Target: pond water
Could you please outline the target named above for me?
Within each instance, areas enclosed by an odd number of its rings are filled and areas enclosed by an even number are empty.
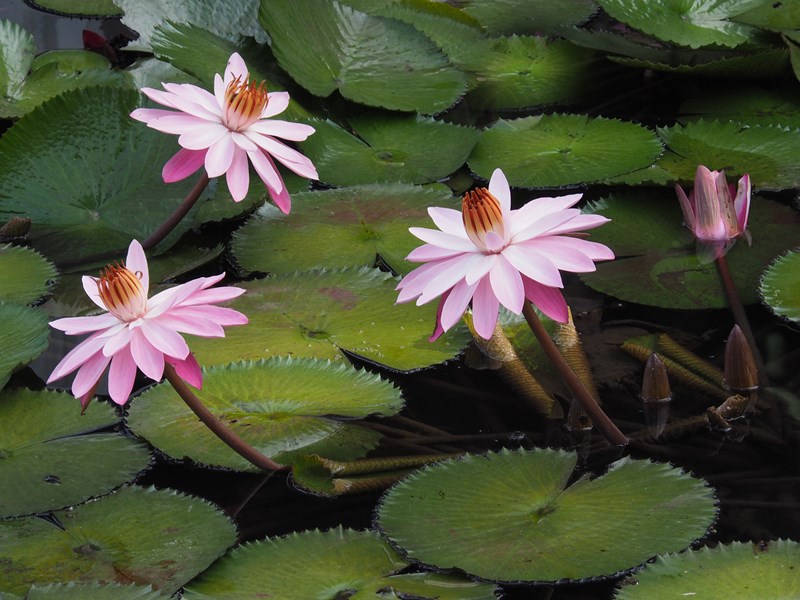
[[[0,490],[0,600],[23,598],[30,586],[71,581],[147,585],[185,598],[250,598],[248,587],[272,597],[353,597],[433,598],[437,572],[445,573],[443,598],[636,599],[637,582],[649,586],[647,560],[688,549],[689,570],[706,550],[737,542],[790,557],[763,578],[780,582],[764,595],[752,564],[755,599],[793,594],[800,551],[776,540],[800,541],[800,284],[796,272],[800,225],[798,14],[771,3],[737,2],[705,24],[683,25],[679,15],[620,8],[613,0],[572,2],[561,14],[538,2],[398,3],[250,1],[213,8],[205,2],[118,2],[124,18],[89,19],[47,14],[17,0],[0,7],[4,134],[0,138],[0,221],[30,217],[30,229],[0,239],[0,317],[10,357],[0,367]],[[514,361],[459,322],[434,343],[427,340],[437,320],[435,305],[395,304],[397,280],[416,267],[403,259],[417,244],[408,227],[432,227],[428,206],[459,208],[465,191],[485,186],[499,166],[509,181],[515,210],[537,198],[582,193],[580,209],[612,218],[590,235],[617,255],[590,274],[563,272],[564,292],[602,408],[631,443],[615,447],[576,413],[580,408],[522,319],[503,309],[499,320]],[[102,377],[83,421],[73,396],[42,391],[71,389],[71,377],[45,383],[58,362],[84,339],[47,330],[46,321],[96,313],[79,279],[119,260],[133,238],[145,241],[152,293],[225,271],[225,285],[248,290],[225,305],[248,315],[248,326],[226,328],[223,340],[187,325],[189,346],[206,370],[199,396],[230,428],[289,469],[265,473],[254,468],[209,434],[166,383],[156,385],[139,370],[129,403],[108,401],[108,375]],[[179,148],[176,139],[127,117],[137,106],[155,107],[134,90],[176,81],[207,88],[235,50],[271,91],[287,89],[293,99],[279,119],[310,123],[316,133],[285,138],[317,166],[317,182],[280,168],[292,201],[291,213],[253,171],[240,203],[230,178],[214,177],[173,233],[149,245],[146,240],[191,191],[202,171],[178,183],[163,183],[161,167]],[[755,411],[725,420],[726,342],[736,321],[715,264],[698,260],[674,187],[690,190],[698,164],[725,171],[732,186],[747,172],[754,191],[749,224],[752,243],[741,237],[726,255],[756,343],[761,385]],[[672,396],[662,433],[648,427],[641,398],[644,361],[654,348],[666,360]],[[150,487],[207,500],[224,514],[195,522],[199,501],[154,533],[138,537],[170,502],[144,495],[121,511],[108,501]],[[379,532],[363,554],[292,533],[340,528]],[[84,28],[108,38],[114,55],[82,52],[34,63],[44,50],[81,49]],[[531,374],[556,408],[546,415],[534,407]],[[236,550],[216,560],[236,544],[266,552],[254,570]],[[295,554],[265,554],[274,545],[302,539]],[[40,555],[25,545],[31,538],[66,554]],[[397,574],[419,574],[422,587],[405,589]],[[734,578],[720,562],[703,567],[719,579]],[[302,158],[272,153],[302,171]],[[555,339],[568,331],[543,319]],[[103,526],[104,509],[121,530]],[[267,578],[262,565],[283,565]],[[427,454],[435,464],[415,472]],[[364,467],[363,457],[385,461]]]

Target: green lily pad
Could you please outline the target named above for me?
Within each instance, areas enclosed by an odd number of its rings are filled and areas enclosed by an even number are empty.
[[[321,181],[338,186],[390,181],[420,184],[445,178],[464,164],[479,136],[477,129],[450,124],[419,116],[378,114],[351,119],[350,124],[358,138],[330,121],[308,121],[317,131],[300,145],[301,150],[313,161],[319,172]]]
[[[704,547],[697,551],[661,556],[635,575],[635,585],[626,585],[620,588],[614,596],[615,600],[670,600],[689,596],[699,598],[735,598],[739,600],[781,600],[800,597],[800,579],[796,576],[800,568],[800,544],[786,539],[768,542],[750,543],[737,542],[712,548]]]
[[[105,88],[70,91],[48,101],[21,119],[0,138],[0,221],[15,216],[29,216],[36,225],[31,232],[32,243],[57,262],[59,258],[71,259],[127,247],[132,238],[143,240],[172,213],[195,183],[194,177],[178,183],[165,184],[161,177],[161,166],[179,149],[175,139],[145,126],[127,116],[137,105],[139,97],[135,91]],[[191,219],[185,219],[156,249],[163,251],[188,229]]]
[[[775,314],[800,323],[800,252],[794,251],[776,259],[763,274],[760,285],[760,292],[765,302]]]
[[[90,432],[115,424],[119,420],[111,405],[96,403],[82,416],[78,404],[71,395],[55,392],[19,389],[3,392],[0,399],[0,518],[44,512],[65,507],[105,493],[133,479],[150,464],[150,450],[144,445],[120,434]]]
[[[0,20],[0,117],[19,118],[45,101],[65,91],[97,85],[124,86],[128,82],[122,73],[111,71],[109,61],[98,54],[82,50],[64,50],[47,52],[35,58],[36,47],[33,37],[29,32],[17,24],[6,20]]]
[[[0,302],[4,301],[22,304],[30,304],[45,294],[53,284],[57,276],[57,271],[53,265],[36,252],[26,248],[10,246],[0,246]]]
[[[358,436],[360,430],[328,415],[336,415],[347,419],[362,418],[373,414],[390,415],[399,411],[403,404],[398,390],[378,376],[350,368],[346,365],[311,359],[275,358],[267,361],[248,362],[210,368],[204,373],[203,389],[198,394],[206,406],[228,426],[259,451],[281,463],[288,463],[297,455],[309,453],[307,448],[313,444],[323,455],[342,460],[360,457],[378,441],[379,436]],[[177,458],[188,457],[197,462],[240,470],[250,470],[254,468],[207,429],[181,400],[171,386],[161,385],[148,389],[131,404],[126,422],[133,431],[170,456]],[[339,434],[352,437],[353,447],[341,446],[335,437],[326,452],[324,441]]]
[[[306,600],[310,598],[412,598],[420,600],[494,600],[496,587],[492,584],[478,583],[458,576],[421,573],[394,575],[409,564],[375,532],[339,528],[325,532],[315,530],[243,545],[234,550],[186,588],[183,600],[242,600],[259,597],[272,597],[284,600]]]
[[[110,18],[122,16],[123,12],[118,6],[116,0],[29,0],[25,2],[33,7],[49,13],[65,16],[88,18]]]
[[[564,28],[572,27],[589,19],[598,8],[592,0],[575,0],[565,3],[556,3],[549,0],[461,0],[458,4],[463,6],[464,11],[479,21],[491,35],[500,34],[525,33],[529,34],[558,33]]]
[[[153,589],[150,585],[121,584],[79,583],[72,582],[64,584],[50,584],[42,586],[32,586],[26,595],[25,600],[150,600],[163,600],[164,596],[158,591]],[[4,597],[0,593],[0,600]]]
[[[233,250],[237,263],[246,270],[276,273],[285,273],[317,267],[373,266],[377,256],[395,272],[406,273],[416,265],[403,260],[420,242],[407,231],[410,226],[431,226],[427,208],[431,206],[458,207],[450,191],[444,186],[416,187],[400,184],[377,184],[373,185],[303,193],[293,196],[292,214],[288,216],[272,205],[265,205],[234,235]]]
[[[637,124],[602,118],[593,118],[583,115],[541,115],[511,120],[500,120],[483,132],[468,161],[471,168],[480,176],[488,179],[495,168],[501,167],[513,187],[553,187],[598,181],[648,167],[661,155],[662,147],[655,133]]]
[[[690,60],[689,63],[663,62],[620,57],[609,57],[613,61],[622,65],[643,69],[650,69],[663,72],[720,78],[761,79],[780,76],[784,72],[789,61],[789,51],[785,48],[759,48],[759,50],[751,53],[729,56],[723,56],[709,60]]]
[[[627,196],[612,196],[593,205],[592,209],[611,219],[611,223],[592,231],[592,240],[610,246],[617,256],[616,260],[598,264],[597,272],[581,274],[581,279],[592,287],[621,299],[649,305],[680,309],[719,308],[729,306],[714,263],[702,264],[698,261],[691,232],[684,226],[677,198],[668,193],[640,193]],[[787,207],[755,196],[752,201],[748,228],[754,244],[749,248],[745,240],[740,239],[726,257],[742,302],[748,304],[756,302],[759,277],[766,267],[775,257],[796,245],[800,216]]]
[[[49,332],[46,315],[41,311],[37,309],[10,303],[0,302],[0,346],[3,350],[0,354],[0,389],[5,386],[13,372],[26,365],[32,361],[47,348]]]
[[[683,120],[700,118],[724,121],[734,121],[750,125],[772,125],[796,128],[800,127],[800,94],[793,88],[787,88],[771,90],[758,87],[741,88],[734,90],[707,89],[683,103],[680,108]]]
[[[765,3],[761,0],[597,0],[598,4],[612,17],[634,28],[654,36],[662,40],[694,48],[715,44],[722,46],[735,47],[752,40],[754,31],[752,27],[729,20],[733,16]]]
[[[166,595],[172,594],[206,568],[236,541],[236,529],[228,518],[207,501],[171,491],[152,488],[126,487],[107,497],[66,510],[52,513],[58,524],[34,517],[0,522],[0,576],[6,589],[13,593],[24,593],[32,583],[65,582],[74,581],[81,583],[106,582],[150,584]]]
[[[214,0],[193,0],[189,2],[182,0],[113,0],[125,12],[121,22],[139,34],[139,38],[129,44],[127,49],[150,51],[151,38],[157,26],[167,21],[177,24],[192,24],[212,32],[225,39],[236,40],[241,36],[252,36],[262,43],[266,41],[266,37],[257,20],[259,0],[240,0],[236,2],[218,2]]]
[[[800,164],[796,159],[800,151],[800,136],[796,130],[784,127],[749,125],[734,122],[700,121],[659,129],[659,134],[672,152],[665,155],[657,164],[675,175],[676,179],[692,181],[698,164],[707,165],[718,170],[724,169],[729,176],[749,174],[754,187],[758,189],[784,189],[800,187]]]
[[[701,481],[669,465],[625,458],[612,464],[607,473],[594,479],[583,477],[567,487],[578,457],[573,452],[539,449],[532,451],[502,451],[441,462],[417,471],[386,493],[378,510],[378,524],[385,534],[412,559],[441,568],[459,568],[472,575],[499,581],[542,581],[578,580],[612,575],[633,568],[656,554],[681,550],[703,535],[717,516],[713,491]]]
[[[774,31],[793,30],[800,29],[800,4],[793,2],[781,2],[775,1],[771,2],[767,1],[760,4],[751,9],[736,15],[732,17],[732,20],[739,22]]]
[[[477,47],[481,49],[472,60],[462,58],[459,66],[475,74],[477,82],[467,96],[470,106],[494,109],[513,109],[552,104],[566,105],[584,99],[588,89],[596,85],[594,52],[565,41],[549,41],[542,37],[526,36],[512,36],[472,42],[470,53]]]
[[[227,305],[249,316],[248,326],[229,329],[224,339],[193,338],[189,344],[201,364],[208,365],[283,355],[339,360],[344,358],[340,350],[361,356],[368,360],[399,371],[412,371],[453,359],[466,346],[470,338],[464,327],[456,327],[433,343],[427,341],[435,325],[436,302],[420,307],[410,304],[395,305],[397,279],[380,270],[363,267],[330,270],[319,269],[284,275],[240,284],[247,292]]]
[[[299,3],[292,0],[263,0],[259,14],[260,21],[272,38],[272,49],[280,65],[301,85],[317,96],[327,97],[337,89],[345,98],[371,106],[430,114],[443,111],[455,103],[466,89],[466,79],[463,73],[452,66],[442,52],[423,34],[410,25],[396,20],[370,16],[333,0],[308,0]]]

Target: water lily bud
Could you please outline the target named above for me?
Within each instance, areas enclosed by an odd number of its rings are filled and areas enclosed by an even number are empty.
[[[641,398],[643,402],[645,421],[651,434],[656,438],[660,436],[666,425],[669,416],[670,404],[672,399],[670,386],[665,365],[654,352],[647,360],[642,386]]]
[[[735,325],[729,335],[726,346],[725,355],[724,381],[727,388],[732,391],[746,396],[758,389],[758,372],[751,348],[739,326]]]

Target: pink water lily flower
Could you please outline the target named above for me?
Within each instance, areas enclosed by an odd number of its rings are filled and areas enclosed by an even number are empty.
[[[439,230],[411,227],[411,233],[426,243],[411,252],[406,260],[426,263],[410,273],[398,285],[400,303],[415,299],[421,305],[441,296],[433,340],[453,326],[472,303],[473,327],[482,338],[489,339],[493,333],[501,304],[514,313],[520,315],[526,298],[553,320],[568,322],[568,308],[560,290],[563,286],[560,271],[587,272],[595,270],[594,261],[614,259],[614,253],[604,245],[568,235],[605,224],[609,220],[599,215],[588,215],[573,207],[582,198],[580,194],[535,199],[519,209],[512,211],[509,185],[502,171],[496,168],[487,188],[480,188],[467,193],[463,198],[462,211],[432,206],[428,211]]]
[[[82,280],[84,289],[93,302],[108,312],[102,315],[59,319],[51,322],[51,326],[70,335],[92,334],[66,355],[55,368],[48,379],[50,383],[78,370],[71,389],[85,407],[105,369],[109,366],[109,393],[115,404],[125,404],[131,394],[137,367],[149,378],[159,381],[162,377],[166,361],[173,366],[180,377],[198,389],[202,384],[202,375],[199,366],[180,333],[184,333],[206,337],[224,337],[223,327],[248,323],[246,316],[232,309],[212,305],[240,296],[245,290],[235,287],[209,288],[224,277],[224,273],[210,277],[202,277],[166,290],[148,299],[149,274],[147,261],[140,242],[133,240],[130,244],[125,264],[107,266],[99,278],[84,276]]]
[[[727,183],[724,171],[712,171],[700,164],[697,169],[693,189],[688,196],[680,186],[675,186],[686,224],[692,231],[697,241],[697,255],[701,262],[708,263],[726,254],[734,244],[736,239],[744,235],[750,244],[749,234],[746,230],[751,197],[751,188],[749,175],[745,175],[739,179],[737,187]]]
[[[139,108],[130,113],[132,117],[159,131],[179,135],[178,143],[183,148],[163,166],[162,177],[168,183],[184,179],[204,166],[210,178],[226,174],[227,184],[233,199],[238,202],[244,198],[249,188],[249,161],[266,186],[273,201],[286,214],[290,209],[290,197],[273,159],[278,161],[300,176],[318,180],[318,174],[311,160],[275,138],[301,142],[315,131],[313,127],[303,124],[271,119],[285,110],[289,102],[289,94],[285,92],[268,92],[264,83],[251,82],[247,67],[238,52],[230,56],[223,76],[215,75],[214,94],[191,84],[162,83],[165,91],[148,88],[140,90],[153,101],[177,110]]]

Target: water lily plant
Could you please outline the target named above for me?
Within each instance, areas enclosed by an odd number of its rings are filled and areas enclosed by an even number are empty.
[[[265,83],[253,81],[244,61],[238,53],[233,53],[229,59],[223,75],[215,74],[214,94],[192,84],[162,83],[164,91],[144,87],[141,91],[153,101],[175,110],[140,108],[130,113],[132,117],[159,131],[178,135],[181,148],[163,167],[162,176],[167,183],[183,180],[204,166],[209,178],[225,175],[233,201],[240,202],[249,190],[249,162],[265,184],[273,201],[285,213],[290,212],[291,200],[274,159],[302,177],[318,179],[317,171],[310,159],[278,140],[303,141],[315,131],[310,125],[272,119],[288,107],[289,92],[268,92]]]
[[[607,246],[571,235],[583,230],[595,228],[609,221],[604,216],[583,214],[574,206],[581,198],[580,194],[535,199],[518,209],[512,210],[509,184],[501,169],[495,169],[487,188],[479,188],[469,192],[463,198],[462,211],[432,206],[428,212],[439,230],[411,227],[411,233],[426,243],[411,252],[406,260],[425,263],[400,281],[398,303],[408,302],[416,298],[419,306],[441,296],[433,340],[452,327],[462,316],[471,302],[474,329],[482,338],[492,337],[501,304],[514,313],[521,314],[526,298],[550,318],[563,323],[568,321],[568,308],[560,290],[563,286],[560,270],[579,273],[596,270],[594,261],[614,259],[614,254]]]
[[[124,263],[106,266],[99,277],[84,276],[82,280],[84,289],[93,302],[106,312],[100,315],[57,319],[49,324],[69,335],[91,334],[66,355],[53,370],[46,383],[50,383],[78,370],[71,389],[84,407],[90,400],[103,373],[109,367],[109,394],[115,403],[122,405],[129,400],[138,367],[150,379],[161,381],[166,364],[171,365],[182,379],[198,389],[202,384],[202,372],[181,333],[207,337],[224,337],[223,327],[247,324],[246,315],[232,309],[214,305],[240,296],[245,290],[231,286],[210,288],[224,278],[224,273],[210,277],[202,277],[168,289],[148,298],[149,274],[147,259],[140,243],[132,240]]]
[[[697,254],[700,261],[704,263],[711,262],[727,253],[739,237],[744,236],[750,244],[749,234],[746,230],[750,205],[751,192],[750,177],[746,174],[740,178],[736,187],[727,183],[724,171],[712,171],[703,165],[699,165],[696,172],[693,190],[687,195],[679,185],[675,186],[686,224],[691,230],[697,241]]]

